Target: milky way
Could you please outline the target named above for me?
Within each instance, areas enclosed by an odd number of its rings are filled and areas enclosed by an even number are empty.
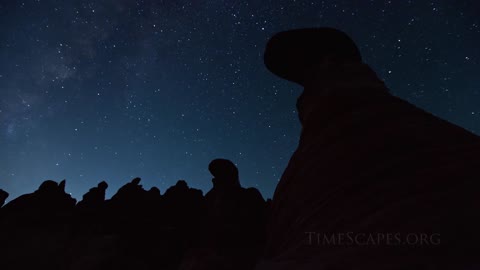
[[[231,159],[238,165],[242,184],[259,188],[265,197],[270,197],[298,141],[300,129],[295,108],[296,97],[302,92],[300,87],[275,77],[264,68],[262,55],[266,41],[273,33],[291,28],[325,26],[336,27],[348,33],[358,44],[366,62],[374,68],[393,93],[434,114],[476,133],[480,134],[480,82],[478,68],[480,57],[480,4],[476,1],[355,1],[283,1],[137,1],[129,0],[59,1],[0,1],[0,187],[11,193],[11,199],[23,193],[32,192],[44,179],[67,180],[67,191],[77,198],[98,182],[105,180],[110,184],[109,195],[131,178],[140,176],[145,187],[156,186],[163,191],[180,179],[185,179],[192,186],[207,191],[212,186],[207,167],[210,160],[219,157]]]

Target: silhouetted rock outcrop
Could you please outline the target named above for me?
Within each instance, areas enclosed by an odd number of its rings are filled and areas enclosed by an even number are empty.
[[[51,180],[45,180],[34,193],[23,195],[11,201],[4,206],[5,212],[14,214],[18,213],[27,214],[40,214],[53,213],[61,211],[68,211],[72,210],[76,203],[75,199],[65,192],[65,179],[59,183]]]
[[[165,213],[167,221],[173,226],[188,227],[192,226],[192,222],[199,222],[204,216],[205,210],[203,198],[203,193],[201,190],[190,188],[184,180],[179,180],[175,186],[168,188],[163,196],[165,205],[167,210]]]
[[[342,32],[327,28],[286,31],[275,35],[268,43],[265,54],[265,64],[276,75],[303,85],[304,91],[296,103],[302,128],[300,141],[275,191],[268,229],[268,237],[265,257],[256,269],[473,269],[474,265],[478,266],[477,245],[479,222],[479,191],[480,139],[472,133],[438,118],[390,94],[384,84],[368,66],[362,62],[358,50],[352,40]]]
[[[107,226],[113,231],[117,233],[125,233],[126,232],[142,230],[143,225],[146,218],[146,213],[149,212],[149,207],[147,199],[147,192],[140,183],[141,178],[134,178],[133,180],[120,188],[110,199],[105,202],[105,214],[107,218]]]
[[[109,214],[106,208],[105,194],[108,187],[108,185],[105,181],[101,181],[97,186],[92,188],[85,194],[84,194],[82,199],[76,206],[75,220],[73,225],[77,234],[81,237],[85,234],[103,234],[109,231],[108,226],[108,222]],[[81,246],[80,242],[78,246]]]
[[[211,162],[209,166],[209,170],[215,178],[212,179],[213,187],[205,196],[208,209],[209,215],[213,220],[217,220],[219,224],[223,224],[231,226],[235,225],[244,228],[251,226],[256,226],[261,223],[264,214],[265,202],[262,196],[258,190],[254,188],[250,188],[246,189],[241,187],[237,167],[231,161],[224,159],[216,159]]]
[[[10,194],[2,189],[0,189],[0,207],[2,207],[9,195]]]
[[[240,188],[241,186],[239,180],[239,176],[238,169],[230,160],[224,159],[215,159],[209,164],[208,168],[210,172],[214,177],[212,180],[213,186],[212,193],[215,190],[231,189]]]
[[[205,198],[207,205],[208,229],[210,238],[209,240],[212,249],[216,252],[216,256],[221,256],[226,262],[233,262],[233,269],[248,269],[252,268],[263,247],[265,219],[265,201],[257,189],[253,188],[246,189],[240,186],[238,169],[231,161],[224,159],[215,159],[209,165],[209,170],[215,178],[212,179],[213,187],[206,195]]]
[[[71,228],[70,226],[76,201],[69,194],[65,193],[65,180],[58,183],[51,180],[47,180],[41,184],[39,188],[34,193],[26,194],[14,199],[5,205],[2,209],[2,218],[0,221],[0,238],[3,242],[0,246],[0,260],[2,269],[31,269],[35,268],[44,269],[60,269],[65,262],[67,247],[69,240]]]
[[[130,182],[126,184],[119,189],[116,194],[112,196],[111,200],[112,202],[125,203],[141,201],[144,196],[146,192],[140,184],[141,178],[136,177],[138,178],[135,178]]]
[[[83,195],[83,199],[77,204],[77,207],[84,208],[97,208],[102,206],[102,205],[105,201],[105,197],[106,189],[108,188],[108,184],[104,181],[101,181],[97,186],[90,189],[87,193]]]
[[[155,186],[146,191],[140,183],[142,179],[136,178],[120,188],[111,199],[105,200],[105,195],[108,184],[104,181],[89,190],[78,204],[65,190],[65,179],[59,183],[51,180],[44,181],[34,193],[22,195],[1,208],[0,223],[0,255],[1,269],[180,269],[251,269],[259,255],[264,243],[265,212],[266,204],[258,190],[251,188],[246,189],[240,186],[238,169],[230,160],[216,159],[208,166],[214,177],[212,181],[214,186],[206,198],[200,190],[189,187],[186,181],[180,180],[173,186],[167,189],[164,195]],[[2,203],[9,194],[0,189],[0,198]]]

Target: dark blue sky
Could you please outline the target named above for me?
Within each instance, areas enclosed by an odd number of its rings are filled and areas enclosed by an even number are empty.
[[[278,0],[256,1],[222,1],[96,0],[20,1],[0,0],[0,187],[11,193],[10,199],[34,190],[45,179],[67,180],[67,190],[77,199],[91,187],[105,179],[109,184],[108,197],[133,177],[140,176],[145,187],[157,186],[163,191],[180,179],[184,179],[192,186],[208,192],[212,184],[207,164],[216,157],[229,158],[238,165],[242,184],[259,188],[265,197],[270,197],[298,141],[300,128],[295,109],[296,97],[302,92],[300,87],[280,79],[269,73],[263,65],[262,55],[266,41],[275,32],[293,28],[323,26],[336,27],[348,33],[358,44],[365,61],[374,68],[393,93],[434,114],[480,135],[480,5],[478,1],[396,1],[306,1]]]

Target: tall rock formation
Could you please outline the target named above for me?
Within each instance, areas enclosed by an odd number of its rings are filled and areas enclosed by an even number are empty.
[[[273,197],[264,259],[257,265],[258,269],[469,269],[480,264],[475,249],[479,225],[480,138],[462,128],[438,118],[391,94],[384,84],[362,60],[356,45],[344,32],[329,28],[294,30],[278,33],[268,42],[265,53],[265,63],[268,69],[278,76],[302,85],[305,89],[296,103],[302,128],[299,144],[281,178]]]

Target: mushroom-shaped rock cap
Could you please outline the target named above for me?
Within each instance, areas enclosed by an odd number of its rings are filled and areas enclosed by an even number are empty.
[[[304,76],[323,59],[329,58],[333,61],[346,62],[362,62],[360,51],[351,38],[343,32],[333,28],[325,28],[309,28],[289,30],[275,34],[269,41],[266,46],[264,57],[264,63],[269,70],[276,75],[293,82],[303,85]]]
[[[213,159],[215,160],[211,161],[208,167],[209,170],[212,175],[217,178],[234,178],[238,177],[238,170],[234,163],[229,160],[225,159]]]
[[[134,178],[131,182],[131,184],[135,185],[139,185],[139,184],[141,180],[141,178],[138,177]]]
[[[97,186],[98,188],[102,190],[106,190],[108,188],[108,184],[104,181],[100,182]]]

